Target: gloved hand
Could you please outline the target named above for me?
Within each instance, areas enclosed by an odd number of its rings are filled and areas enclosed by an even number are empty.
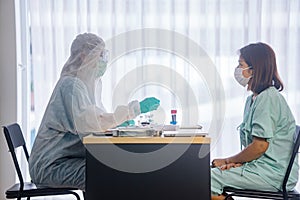
[[[141,113],[146,113],[150,111],[156,110],[160,104],[160,100],[159,100],[154,97],[149,97],[151,98],[146,98],[140,102],[140,107]]]
[[[126,121],[116,127],[121,127],[134,126],[135,125],[135,121],[133,120],[130,120]]]

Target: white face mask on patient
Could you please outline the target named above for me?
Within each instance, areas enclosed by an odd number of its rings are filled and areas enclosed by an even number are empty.
[[[250,66],[246,68],[243,68],[245,69],[239,67],[235,68],[234,75],[235,78],[238,83],[244,87],[247,85],[249,81],[252,76],[251,76],[247,78],[243,76],[243,71],[253,67]]]

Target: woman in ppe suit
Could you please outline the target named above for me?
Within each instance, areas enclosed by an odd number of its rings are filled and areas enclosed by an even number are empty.
[[[96,35],[89,33],[85,33],[77,36],[71,46],[71,55],[62,70],[60,79],[58,81],[48,104],[32,149],[29,161],[29,169],[31,177],[34,183],[40,186],[71,187],[75,187],[85,191],[85,148],[81,140],[83,136],[95,132],[102,132],[119,125],[126,121],[134,118],[140,114],[154,110],[159,106],[160,101],[153,97],[147,98],[140,102],[136,101],[132,101],[126,106],[118,106],[113,113],[107,113],[102,104],[96,105],[95,93],[96,85],[99,84],[101,89],[101,76],[105,73],[107,62],[107,51],[103,40]]]
[[[215,167],[211,171],[211,182],[212,200],[217,199],[224,199],[223,188],[226,186],[242,189],[247,189],[271,191],[275,191],[282,190],[282,184],[289,161],[292,150],[296,126],[295,120],[289,107],[283,96],[279,92],[283,90],[283,84],[279,76],[277,69],[275,54],[269,45],[262,43],[255,43],[246,46],[240,49],[239,65],[235,69],[235,77],[238,83],[244,87],[253,92],[247,99],[245,104],[243,121],[239,127],[241,147],[245,147],[237,154],[226,158],[218,159],[214,159],[212,163]],[[287,185],[287,190],[292,190],[296,185],[298,178],[298,160],[296,157]]]

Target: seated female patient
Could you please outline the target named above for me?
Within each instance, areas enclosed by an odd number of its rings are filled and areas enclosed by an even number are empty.
[[[246,46],[240,49],[239,65],[235,69],[234,75],[238,83],[252,92],[246,101],[243,120],[239,127],[241,145],[244,147],[240,153],[230,157],[219,159],[214,159],[212,163],[214,167],[211,171],[211,183],[212,199],[224,199],[223,191],[223,187],[227,186],[242,189],[246,189],[276,191],[281,190],[281,186],[288,164],[293,146],[294,136],[296,127],[295,120],[289,107],[283,96],[279,92],[283,90],[283,84],[278,73],[276,64],[275,53],[269,45],[262,43],[254,43]],[[298,178],[299,165],[296,157],[287,186],[287,190],[292,190],[296,185]]]

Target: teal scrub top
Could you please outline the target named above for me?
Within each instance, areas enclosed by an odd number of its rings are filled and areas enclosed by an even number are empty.
[[[289,161],[292,151],[294,140],[294,136],[296,127],[294,118],[288,105],[284,98],[275,87],[270,87],[257,95],[253,101],[252,99],[253,95],[248,97],[245,105],[243,122],[240,126],[240,132],[241,146],[247,147],[252,142],[253,136],[267,139],[269,146],[266,152],[260,158],[244,164],[244,170],[257,174],[263,178],[264,180],[278,189],[281,190],[281,186]],[[299,165],[298,164],[298,157],[297,155],[292,169],[289,180],[287,184],[288,188],[292,188],[296,185],[298,178]]]

